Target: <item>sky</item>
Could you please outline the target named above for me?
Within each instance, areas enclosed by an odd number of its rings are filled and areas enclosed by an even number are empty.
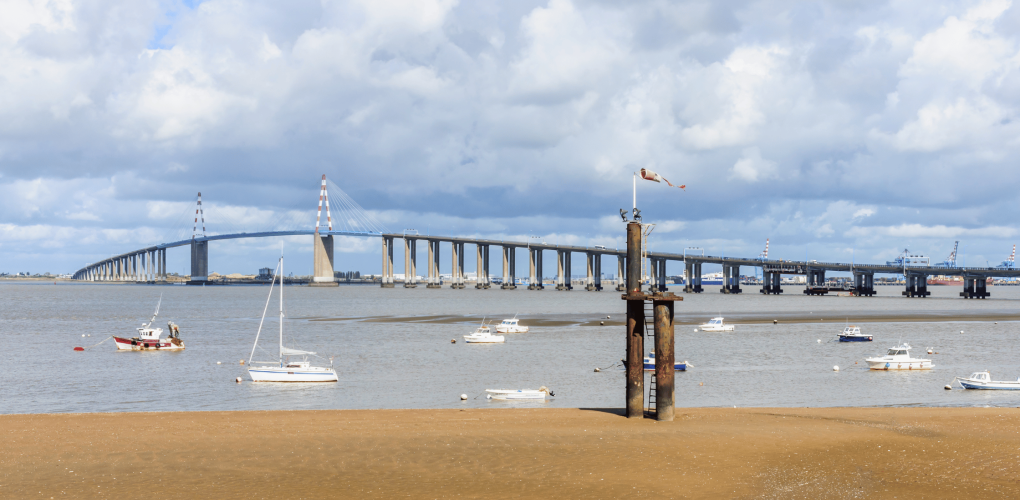
[[[636,193],[645,221],[656,224],[649,246],[662,252],[700,246],[709,255],[756,257],[770,240],[769,257],[875,263],[893,259],[906,248],[941,262],[960,240],[959,263],[972,266],[1000,263],[1020,238],[1015,209],[1020,142],[1020,7],[1008,1],[703,1],[679,2],[380,0],[350,1],[6,1],[0,4],[0,272],[70,272],[113,255],[191,234],[196,194],[202,192],[207,233],[314,226],[320,178],[325,174],[386,230],[584,245],[620,246],[625,232],[617,211],[630,207],[633,171],[648,167],[686,190],[641,180]],[[251,273],[274,263],[283,246],[295,274],[311,271],[311,237],[211,242],[210,272]],[[379,239],[338,238],[335,270],[380,271]],[[190,253],[184,247],[168,251],[170,271],[185,271]]]

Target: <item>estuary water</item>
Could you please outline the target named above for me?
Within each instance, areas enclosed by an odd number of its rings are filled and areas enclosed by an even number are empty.
[[[439,289],[385,289],[367,285],[332,288],[286,287],[286,346],[332,355],[341,381],[335,384],[259,384],[250,382],[239,360],[248,359],[269,289],[264,286],[166,286],[10,282],[0,284],[0,413],[493,407],[533,406],[620,408],[624,402],[624,376],[619,363],[624,356],[623,302],[618,292]],[[701,294],[686,294],[677,306],[676,359],[689,361],[694,368],[676,374],[676,402],[681,407],[870,406],[1020,406],[1020,392],[943,390],[955,376],[988,369],[997,380],[1012,380],[1020,376],[1020,287],[992,287],[989,300],[959,299],[960,287],[931,287],[934,296],[923,300],[900,297],[901,287],[885,286],[872,298],[803,296],[799,287],[786,287],[782,296],[762,296],[754,286],[737,296],[719,294],[715,287]],[[114,334],[130,338],[151,315],[161,293],[163,298],[157,325],[165,328],[168,318],[179,325],[187,348],[184,352],[118,352],[110,339],[85,352],[72,351],[74,346],[91,346]],[[881,354],[900,341],[911,343],[915,357],[932,358],[936,368],[925,372],[869,372],[863,358]],[[461,340],[483,318],[498,320],[516,314],[531,326],[531,333],[508,335],[506,344],[468,345]],[[535,388],[546,385],[557,395],[546,402],[507,403],[485,400],[485,388]],[[278,342],[275,292],[255,360],[275,360]],[[875,338],[873,343],[833,343],[847,320]],[[697,324],[719,314],[738,324],[731,333],[694,332]],[[927,346],[938,354],[924,355]]]

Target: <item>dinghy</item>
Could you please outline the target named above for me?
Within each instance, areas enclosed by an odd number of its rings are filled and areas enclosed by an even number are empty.
[[[953,381],[958,381],[963,388],[968,389],[999,390],[1020,390],[1020,377],[1015,381],[993,381],[988,371],[973,372],[969,377],[956,377]]]
[[[537,390],[523,389],[516,390],[498,389],[486,389],[487,399],[502,400],[529,400],[544,399],[547,397],[555,397],[554,393],[549,391],[544,385]]]

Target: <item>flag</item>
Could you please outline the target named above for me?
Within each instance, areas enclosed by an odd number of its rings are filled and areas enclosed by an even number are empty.
[[[660,182],[665,181],[668,186],[673,187],[677,187],[685,191],[685,185],[674,186],[672,183],[657,173],[648,169],[642,168],[639,173],[643,179],[652,181],[656,182]]]

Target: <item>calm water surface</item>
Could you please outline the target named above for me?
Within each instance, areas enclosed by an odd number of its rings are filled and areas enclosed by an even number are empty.
[[[618,365],[625,348],[623,326],[581,326],[604,317],[623,318],[624,304],[617,292],[463,290],[383,289],[372,286],[345,286],[331,289],[287,287],[287,346],[335,355],[339,384],[254,384],[237,361],[248,358],[269,288],[254,286],[211,287],[0,283],[0,413],[91,412],[201,410],[510,407],[478,396],[485,388],[552,388],[558,397],[546,402],[515,403],[524,406],[577,407],[623,407],[625,379]],[[678,406],[857,406],[888,405],[967,406],[1019,406],[1020,394],[1006,391],[944,391],[943,386],[955,376],[988,369],[997,380],[1020,377],[1019,322],[982,320],[982,316],[1020,313],[1020,287],[992,287],[993,298],[981,301],[955,298],[961,287],[932,287],[934,297],[922,299],[899,298],[900,287],[879,287],[880,298],[806,297],[790,286],[782,296],[761,296],[750,287],[740,296],[726,296],[712,291],[688,296],[677,307],[678,321],[696,323],[721,313],[729,319],[806,316],[820,321],[739,324],[732,333],[696,333],[691,325],[677,326],[677,359],[689,361],[695,368],[676,374]],[[188,349],[182,352],[116,352],[111,339],[86,352],[73,352],[73,346],[90,346],[113,334],[131,337],[135,328],[148,319],[161,292],[164,300],[157,324],[164,327],[168,318],[180,325]],[[529,334],[510,335],[504,345],[465,345],[460,338],[474,329],[478,317],[498,319],[520,312],[520,318],[559,321],[565,326],[533,326]],[[919,356],[931,345],[935,369],[928,372],[868,372],[862,360],[902,341],[911,343]],[[875,336],[875,343],[831,343],[846,320],[899,314],[929,316],[930,322],[861,322],[862,330]],[[267,321],[268,338],[255,359],[274,359],[278,324],[272,316]],[[961,313],[972,315],[970,321],[939,321]],[[464,318],[435,322],[428,317],[440,314]],[[615,366],[598,373],[593,368]],[[461,392],[472,399],[460,402]]]

